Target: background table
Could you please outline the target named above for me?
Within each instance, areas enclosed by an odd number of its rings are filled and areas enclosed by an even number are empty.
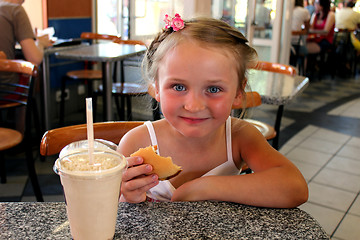
[[[99,43],[63,51],[55,53],[58,58],[75,60],[84,61],[93,61],[102,63],[103,82],[104,96],[103,94],[104,114],[104,121],[114,120],[113,119],[111,102],[112,92],[112,63],[120,60],[135,56],[143,53],[146,51],[146,47],[141,45],[117,44],[118,43]]]
[[[205,202],[182,202],[170,203],[166,202],[156,203],[147,202],[139,204],[119,203],[118,217],[114,239],[244,239],[330,239],[322,228],[308,213],[298,209],[281,209],[259,208],[232,203],[203,201]],[[65,203],[0,203],[0,239],[71,239],[70,231],[66,215]]]
[[[280,129],[281,121],[284,109],[284,105],[288,104],[298,95],[309,85],[309,79],[306,77],[297,75],[293,76],[286,74],[276,73],[267,71],[257,70],[249,70],[248,77],[248,83],[251,88],[246,90],[256,91],[261,95],[262,103],[267,104],[274,105],[278,106],[277,114],[274,127],[277,133],[276,137],[274,138],[272,146],[276,149],[278,149],[278,144],[280,133]]]

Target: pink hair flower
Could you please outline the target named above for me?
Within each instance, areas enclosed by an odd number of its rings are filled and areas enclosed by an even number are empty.
[[[175,14],[175,15],[172,19],[167,13],[165,16],[164,22],[166,23],[165,27],[168,28],[172,27],[173,31],[177,31],[183,29],[185,25],[183,20],[182,20],[180,15],[179,14]]]
[[[172,24],[172,18],[167,14],[166,13],[164,20],[164,21],[166,25],[165,26],[166,28],[170,28]]]

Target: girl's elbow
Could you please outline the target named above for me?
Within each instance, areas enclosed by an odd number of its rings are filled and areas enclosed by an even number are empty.
[[[308,187],[306,183],[307,182],[299,184],[293,189],[291,196],[289,198],[289,203],[288,201],[289,207],[297,207],[308,201],[309,193]]]

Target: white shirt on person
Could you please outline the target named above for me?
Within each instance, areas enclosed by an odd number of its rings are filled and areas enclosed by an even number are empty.
[[[300,31],[302,30],[302,26],[304,23],[305,22],[310,21],[310,14],[308,10],[302,7],[298,6],[296,6],[293,11],[292,20],[292,31]],[[292,36],[292,44],[298,44],[299,38],[299,36]]]
[[[353,11],[353,9],[352,8],[344,7],[335,13],[335,27],[339,29],[345,29],[354,30],[358,28],[357,25],[360,24],[360,13]]]

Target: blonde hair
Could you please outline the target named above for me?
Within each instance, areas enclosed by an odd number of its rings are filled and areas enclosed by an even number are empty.
[[[172,28],[164,29],[155,37],[148,49],[143,60],[143,67],[144,79],[150,83],[154,83],[157,79],[157,74],[160,63],[168,51],[172,49],[184,41],[189,40],[194,40],[199,42],[204,47],[213,47],[219,49],[224,49],[227,54],[233,56],[238,75],[238,87],[244,97],[244,91],[246,84],[246,70],[251,66],[256,64],[257,60],[257,53],[253,48],[246,44],[247,40],[237,29],[222,21],[210,18],[196,18],[189,21],[184,21],[185,25],[184,29],[177,31],[173,31]]]

